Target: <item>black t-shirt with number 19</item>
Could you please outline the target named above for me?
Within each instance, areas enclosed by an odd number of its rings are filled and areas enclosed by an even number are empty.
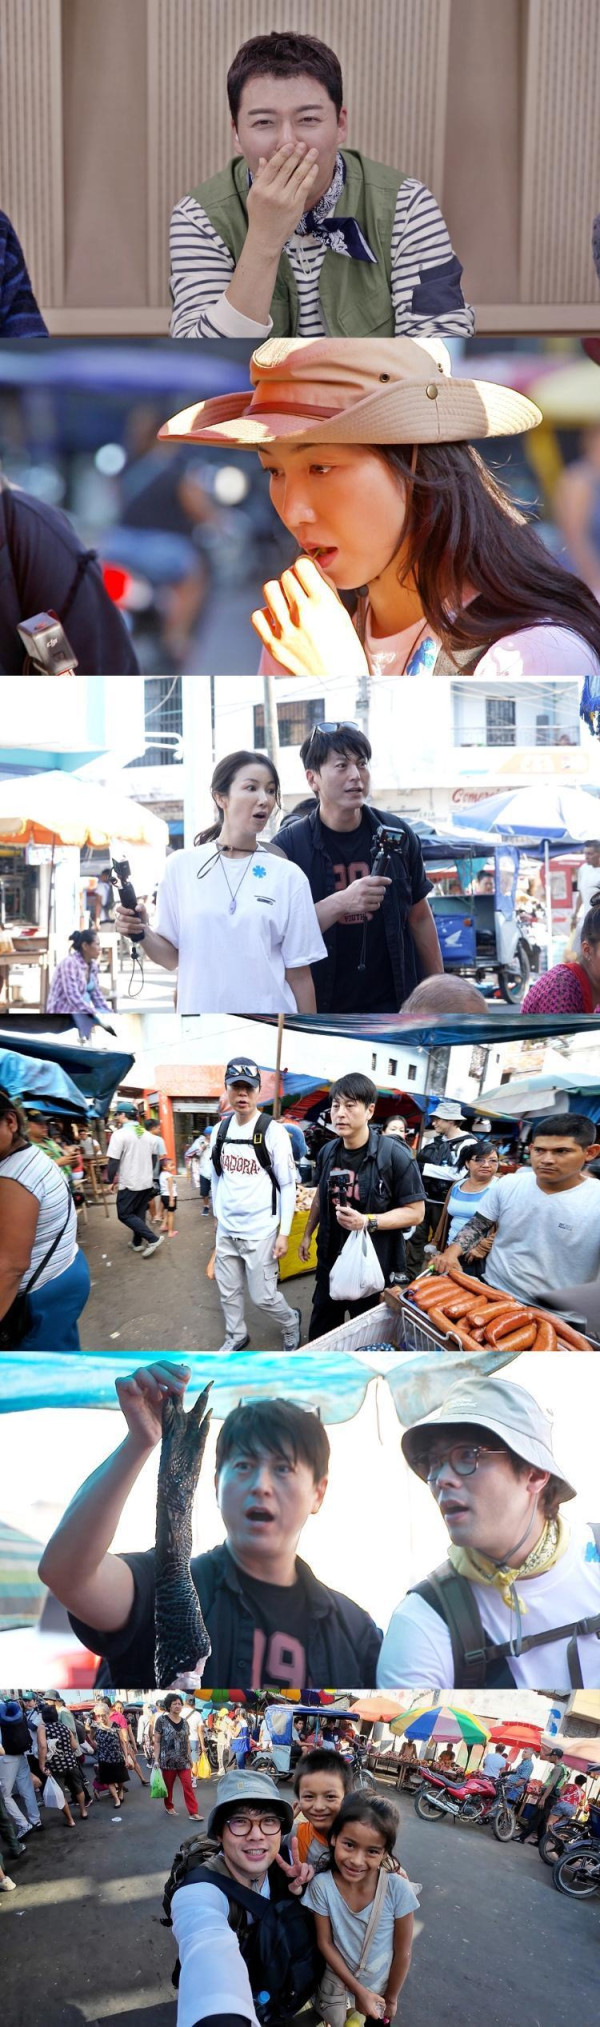
[[[393,976],[381,908],[371,917],[352,915],[339,917],[337,922],[335,992],[335,1005],[358,1012],[370,1012],[393,1008],[395,1001]],[[372,828],[363,815],[359,826],[350,832],[334,831],[321,822],[322,837],[333,867],[336,891],[344,890],[359,878],[369,875],[371,871]],[[359,971],[362,948],[366,920],[366,967]]]

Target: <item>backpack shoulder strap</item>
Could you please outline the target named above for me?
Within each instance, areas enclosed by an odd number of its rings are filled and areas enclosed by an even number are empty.
[[[181,1886],[200,1883],[206,1883],[217,1887],[229,1902],[239,1906],[252,1915],[253,1919],[260,1918],[269,1912],[270,1902],[265,1897],[244,1886],[230,1875],[205,1865],[201,1864],[189,1869],[179,1883]]]
[[[488,1651],[479,1609],[471,1584],[446,1561],[438,1566],[425,1580],[412,1587],[412,1593],[422,1596],[446,1623],[452,1644],[454,1684],[462,1688],[485,1687]]]
[[[221,1153],[223,1144],[227,1135],[228,1129],[231,1122],[230,1115],[219,1123],[216,1140],[211,1151],[211,1158],[217,1175],[221,1175]]]
[[[266,1142],[266,1136],[269,1125],[272,1123],[269,1115],[261,1111],[256,1122],[252,1139],[252,1144],[260,1165],[270,1178],[272,1187],[272,1216],[277,1214],[277,1196],[280,1188],[271,1160]]]

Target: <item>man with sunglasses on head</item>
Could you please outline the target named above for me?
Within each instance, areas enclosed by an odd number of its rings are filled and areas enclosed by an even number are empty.
[[[250,1342],[244,1311],[246,1286],[252,1302],[281,1329],[284,1352],[295,1352],[301,1339],[301,1311],[288,1305],[278,1282],[278,1262],[286,1253],[296,1202],[296,1174],[291,1141],[284,1125],[259,1111],[260,1071],[255,1061],[240,1057],[229,1062],[224,1075],[229,1114],[211,1133],[212,1186],[213,1208],[217,1223],[215,1274],[227,1330],[221,1352],[244,1350]]]
[[[561,1693],[577,1687],[600,1687],[600,1527],[593,1524],[570,1531],[561,1508],[577,1494],[553,1454],[551,1420],[527,1391],[506,1378],[474,1377],[456,1382],[439,1407],[406,1430],[401,1442],[405,1460],[432,1493],[450,1536],[449,1559],[412,1587],[395,1611],[383,1643],[378,1670],[379,1686],[530,1688]]]
[[[318,723],[299,749],[315,802],[307,814],[286,816],[277,834],[277,846],[306,873],[328,955],[312,967],[318,1011],[342,1013],[387,1013],[399,1010],[421,978],[444,971],[434,918],[427,898],[432,889],[425,872],[420,842],[409,824],[396,814],[376,808],[369,802],[371,746],[366,736],[353,723]],[[395,834],[385,874],[370,870],[378,849],[377,834],[381,826]]]

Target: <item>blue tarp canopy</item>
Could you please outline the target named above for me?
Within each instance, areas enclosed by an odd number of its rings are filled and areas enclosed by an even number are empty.
[[[34,1097],[41,1110],[69,1116],[75,1113],[87,1117],[88,1107],[84,1094],[61,1067],[49,1061],[37,1061],[34,1057],[23,1055],[16,1051],[0,1048],[0,1085],[16,1100]]]
[[[174,1363],[185,1363],[191,1374],[186,1398],[190,1404],[208,1383],[212,1383],[211,1406],[219,1421],[243,1401],[277,1395],[318,1413],[324,1425],[331,1426],[351,1420],[361,1411],[371,1381],[389,1386],[399,1420],[404,1427],[438,1406],[455,1380],[478,1373],[491,1373],[512,1362],[513,1354],[489,1350],[467,1358],[463,1352],[407,1352],[377,1343],[359,1353],[307,1345],[298,1359],[283,1352],[237,1352],[224,1357],[218,1352],[173,1353]],[[67,1356],[48,1354],[3,1356],[0,1413],[52,1408],[104,1408],[119,1411],[114,1380],[128,1376],[139,1363],[138,1351]]]
[[[395,1017],[387,1014],[348,1017],[317,1014],[318,1029],[321,1034],[372,1042],[376,1045],[433,1047],[484,1044],[509,1040],[516,1030],[520,1038],[557,1037],[580,1033],[582,1028],[582,1015],[539,1014],[523,1015],[519,1007],[505,1007],[501,1015],[493,1013],[462,1015],[453,1019],[446,1017],[403,1020],[401,1011]],[[314,1033],[315,1017],[285,1014],[285,1031]],[[273,1025],[277,1025],[277,1016],[262,1015],[248,1017]],[[600,1031],[600,1011],[597,1025]],[[589,1018],[591,1028],[593,1016]]]
[[[30,1090],[33,1072],[26,1065],[32,1058],[38,1075],[45,1064],[65,1073],[65,1081],[78,1095],[72,1109],[91,1112],[94,1116],[105,1116],[116,1091],[133,1065],[135,1059],[131,1053],[109,1050],[103,1051],[63,1044],[58,1037],[43,1038],[18,1034],[18,1047],[14,1047],[10,1027],[0,1028],[0,1049],[6,1059],[12,1055],[24,1069],[25,1082],[20,1085],[21,1091]],[[48,1105],[47,1109],[66,1112],[71,1108],[65,1094],[60,1104]],[[42,1110],[42,1089],[38,1083],[36,1090]],[[16,1096],[18,1087],[13,1083],[12,1092]]]

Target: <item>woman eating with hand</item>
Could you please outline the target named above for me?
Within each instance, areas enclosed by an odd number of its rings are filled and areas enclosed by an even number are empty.
[[[346,676],[462,674],[497,677],[566,675],[600,679],[600,609],[590,589],[551,556],[512,498],[484,463],[471,441],[517,435],[542,421],[541,410],[519,393],[495,383],[452,377],[449,352],[439,339],[270,339],[252,355],[252,389],[202,402],[174,417],[160,431],[161,438],[256,450],[268,475],[274,510],[300,547],[297,562],[264,587],[265,605],[251,616],[265,653],[261,667],[324,679],[343,669]],[[353,620],[341,602],[341,593],[355,596]]]
[[[197,835],[192,850],[177,851],[169,858],[159,891],[157,929],[150,929],[146,907],[139,902],[134,913],[119,906],[115,918],[120,932],[135,935],[143,923],[145,955],[170,972],[178,970],[178,1012],[189,1015],[205,1011],[237,1013],[316,1012],[315,991],[310,966],[327,955],[307,878],[302,870],[260,836],[281,801],[279,776],[266,754],[240,750],[219,761],[210,784],[217,817],[213,826]]]

